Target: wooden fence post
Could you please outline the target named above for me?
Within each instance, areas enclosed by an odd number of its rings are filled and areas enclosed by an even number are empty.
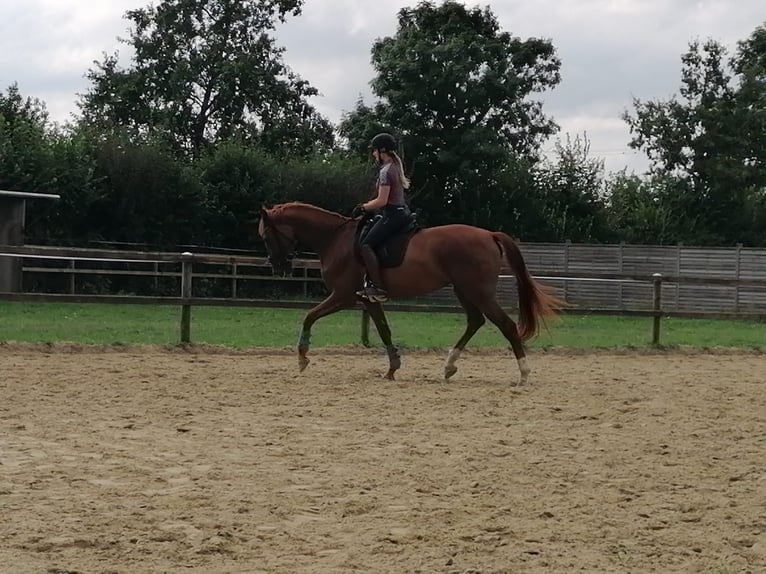
[[[568,274],[569,270],[569,260],[570,254],[571,240],[567,239],[564,246],[564,272]],[[564,292],[564,300],[569,302],[568,291],[568,283],[565,278],[563,282]]]
[[[653,276],[653,309],[654,313],[653,320],[653,324],[652,345],[659,345],[660,339],[660,330],[662,307],[662,273],[655,273]]]
[[[370,316],[367,310],[365,308],[362,312],[361,329],[361,338],[362,344],[366,347],[370,346],[369,338],[369,334]]]
[[[624,258],[625,242],[621,241],[619,245],[618,261],[619,265],[619,269],[618,271],[620,275],[624,275]],[[619,309],[624,309],[624,292],[623,288],[624,282],[620,281],[618,284]]]
[[[184,252],[181,257],[182,263],[181,292],[182,303],[181,316],[181,331],[180,336],[182,344],[187,344],[191,342],[191,306],[190,301],[192,294],[192,265],[193,255],[189,252]]]
[[[76,260],[71,258],[69,267],[72,271],[70,274],[70,278],[69,291],[73,296],[76,292],[76,276],[74,271],[76,267]]]
[[[681,277],[683,272],[685,271],[682,265],[683,243],[679,242],[676,247],[676,268],[675,272],[677,277]],[[676,283],[675,292],[675,296],[674,309],[677,310],[679,309],[680,296],[681,288],[681,283],[680,281]]]
[[[736,248],[736,268],[735,270],[736,274],[735,278],[738,282],[741,278],[741,265],[742,247],[743,247],[742,243],[737,243]],[[739,303],[740,295],[740,288],[739,284],[735,284],[735,298],[734,307],[735,313],[739,312],[740,302]]]

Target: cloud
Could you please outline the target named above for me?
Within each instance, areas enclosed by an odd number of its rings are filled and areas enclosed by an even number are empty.
[[[626,166],[641,172],[647,165],[645,156],[627,147],[630,137],[627,124],[621,119],[623,112],[632,110],[633,99],[665,99],[677,92],[680,82],[681,58],[691,40],[713,38],[733,48],[736,41],[746,38],[762,21],[761,2],[742,0],[735,11],[725,0],[548,0],[525,1],[507,0],[490,4],[503,30],[521,38],[537,37],[551,40],[562,62],[562,80],[555,90],[537,96],[545,102],[545,110],[561,127],[561,137],[587,133],[593,153],[604,157],[607,170],[617,170]],[[335,122],[343,111],[351,109],[361,94],[369,104],[373,99],[369,85],[374,73],[370,64],[370,49],[375,39],[395,32],[397,11],[413,2],[315,1],[307,3],[303,16],[286,24],[280,31],[280,41],[287,47],[286,60],[293,69],[316,86],[323,94],[313,102]]]
[[[643,155],[626,148],[630,137],[626,124],[620,118],[623,111],[632,108],[632,99],[666,99],[679,90],[681,58],[691,40],[712,38],[734,49],[737,41],[747,38],[765,19],[762,0],[739,0],[734,8],[730,0],[497,0],[489,3],[502,29],[524,39],[534,37],[550,39],[562,61],[562,82],[554,91],[537,96],[544,100],[546,112],[562,126],[561,136],[587,133],[593,154],[603,155],[608,170],[626,166],[640,171],[647,165]],[[0,52],[0,89],[17,80],[23,95],[44,99],[53,118],[62,121],[75,110],[76,94],[87,90],[86,73],[95,60],[119,50],[126,65],[130,48],[117,42],[117,36],[127,36],[128,22],[122,18],[126,10],[140,8],[149,3],[132,0],[111,0],[99,3],[88,0],[32,0],[0,3],[0,37],[4,47]],[[398,9],[417,4],[411,0],[306,0],[302,14],[277,27],[278,42],[286,48],[285,62],[321,92],[312,103],[332,121],[338,121],[344,111],[351,111],[360,95],[372,103],[370,50],[376,38],[395,34]]]
[[[121,18],[125,10],[137,7],[135,0],[111,0],[101,3],[92,3],[79,0],[29,0],[22,2],[0,2],[0,37],[4,47],[0,52],[0,87],[4,88],[16,81],[23,96],[40,97],[46,104],[53,120],[64,121],[75,111],[76,93],[84,91],[87,87],[85,75],[95,60],[101,60],[103,51],[109,53],[126,50],[117,40],[117,35],[126,36],[127,22]]]

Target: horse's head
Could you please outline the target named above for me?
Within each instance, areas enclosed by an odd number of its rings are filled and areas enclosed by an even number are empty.
[[[268,260],[272,267],[274,273],[284,276],[291,273],[293,268],[292,261],[295,255],[297,244],[292,227],[279,224],[273,217],[269,210],[262,208],[260,222],[258,228],[258,232],[265,244],[268,255]]]

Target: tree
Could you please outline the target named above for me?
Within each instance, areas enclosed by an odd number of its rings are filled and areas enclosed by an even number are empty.
[[[734,72],[740,80],[739,87],[735,94],[736,100],[736,126],[744,147],[742,154],[749,168],[748,173],[752,179],[748,183],[766,193],[766,23],[756,29],[748,39],[738,43],[738,57],[733,61]]]
[[[766,29],[759,27],[747,41],[738,43],[737,55],[728,59],[725,47],[712,39],[703,44],[692,42],[688,51],[682,58],[681,99],[675,96],[668,101],[634,101],[635,116],[626,112],[623,116],[634,135],[630,143],[633,148],[645,150],[652,163],[651,173],[666,179],[675,179],[679,208],[677,215],[687,221],[683,224],[695,233],[685,241],[701,243],[735,243],[752,234],[752,218],[746,206],[751,203],[750,195],[766,190],[766,118],[766,87],[764,69],[766,58]]]
[[[419,203],[435,221],[466,220],[473,202],[497,188],[499,176],[515,156],[536,157],[543,140],[556,131],[556,125],[542,113],[542,103],[529,99],[529,95],[554,87],[559,81],[559,62],[551,43],[538,39],[521,40],[502,30],[490,8],[467,8],[460,2],[448,1],[437,6],[431,2],[421,2],[416,7],[400,9],[396,35],[377,40],[372,49],[372,63],[377,73],[372,82],[373,93],[380,99],[371,108],[359,101],[355,110],[343,118],[339,131],[356,153],[364,153],[375,130],[388,129],[403,139],[405,155],[415,157],[414,161],[404,158],[411,172]]]
[[[607,228],[604,207],[604,164],[603,160],[590,157],[590,144],[586,136],[576,136],[573,141],[568,134],[566,143],[556,142],[556,159],[541,162],[534,168],[535,178],[536,200],[542,212],[541,225],[546,232],[546,240],[569,240],[577,242],[601,241],[607,238]]]
[[[49,135],[45,147],[46,182],[37,185],[36,190],[59,194],[61,200],[28,202],[25,234],[29,242],[40,244],[54,244],[58,245],[79,244],[90,239],[100,238],[101,224],[108,230],[110,221],[93,221],[91,207],[105,196],[104,179],[98,168],[97,155],[103,143],[85,130],[75,130]]]
[[[99,199],[91,204],[88,217],[90,233],[97,232],[101,238],[112,241],[142,243],[157,248],[166,249],[181,244],[206,241],[209,230],[204,224],[204,218],[207,198],[197,178],[184,161],[176,157],[159,143],[137,145],[114,138],[101,144],[96,152],[97,169],[106,191]]]
[[[135,25],[125,43],[133,47],[135,54],[130,69],[119,69],[117,54],[107,57],[87,73],[93,87],[81,98],[80,107],[86,121],[107,130],[124,128],[134,135],[159,133],[181,151],[198,154],[208,146],[236,137],[281,154],[304,154],[333,146],[333,128],[306,100],[318,91],[287,68],[282,59],[283,49],[276,46],[270,34],[277,20],[284,22],[287,16],[299,14],[303,0],[163,0],[158,6],[128,11],[125,16]]]
[[[362,198],[359,194],[369,188],[372,178],[357,160],[342,157],[338,154],[277,160],[259,148],[232,143],[223,145],[194,164],[197,177],[207,192],[209,217],[207,225],[216,246],[262,248],[253,223],[259,217],[261,207],[287,201],[305,201],[328,209],[348,213]]]
[[[695,233],[693,218],[684,217],[681,208],[677,205],[678,193],[674,187],[680,182],[675,178],[664,178],[660,176],[640,177],[634,174],[628,175],[625,170],[614,174],[606,184],[609,191],[607,199],[607,212],[608,224],[619,239],[628,243],[664,245],[682,242]]]
[[[0,94],[0,189],[8,189],[26,191],[42,191],[51,181],[49,138],[48,114],[44,103],[34,98],[24,98],[15,83],[8,87],[5,95]]]

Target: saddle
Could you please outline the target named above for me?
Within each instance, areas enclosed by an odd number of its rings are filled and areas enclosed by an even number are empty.
[[[411,214],[409,223],[402,228],[401,230],[378,246],[374,250],[381,268],[392,268],[401,265],[403,261],[411,238],[422,228],[416,219],[415,215]],[[355,247],[354,249],[355,257],[359,262],[363,262],[359,248],[362,239],[378,219],[382,217],[380,214],[370,218],[364,218],[360,221],[355,234]]]

